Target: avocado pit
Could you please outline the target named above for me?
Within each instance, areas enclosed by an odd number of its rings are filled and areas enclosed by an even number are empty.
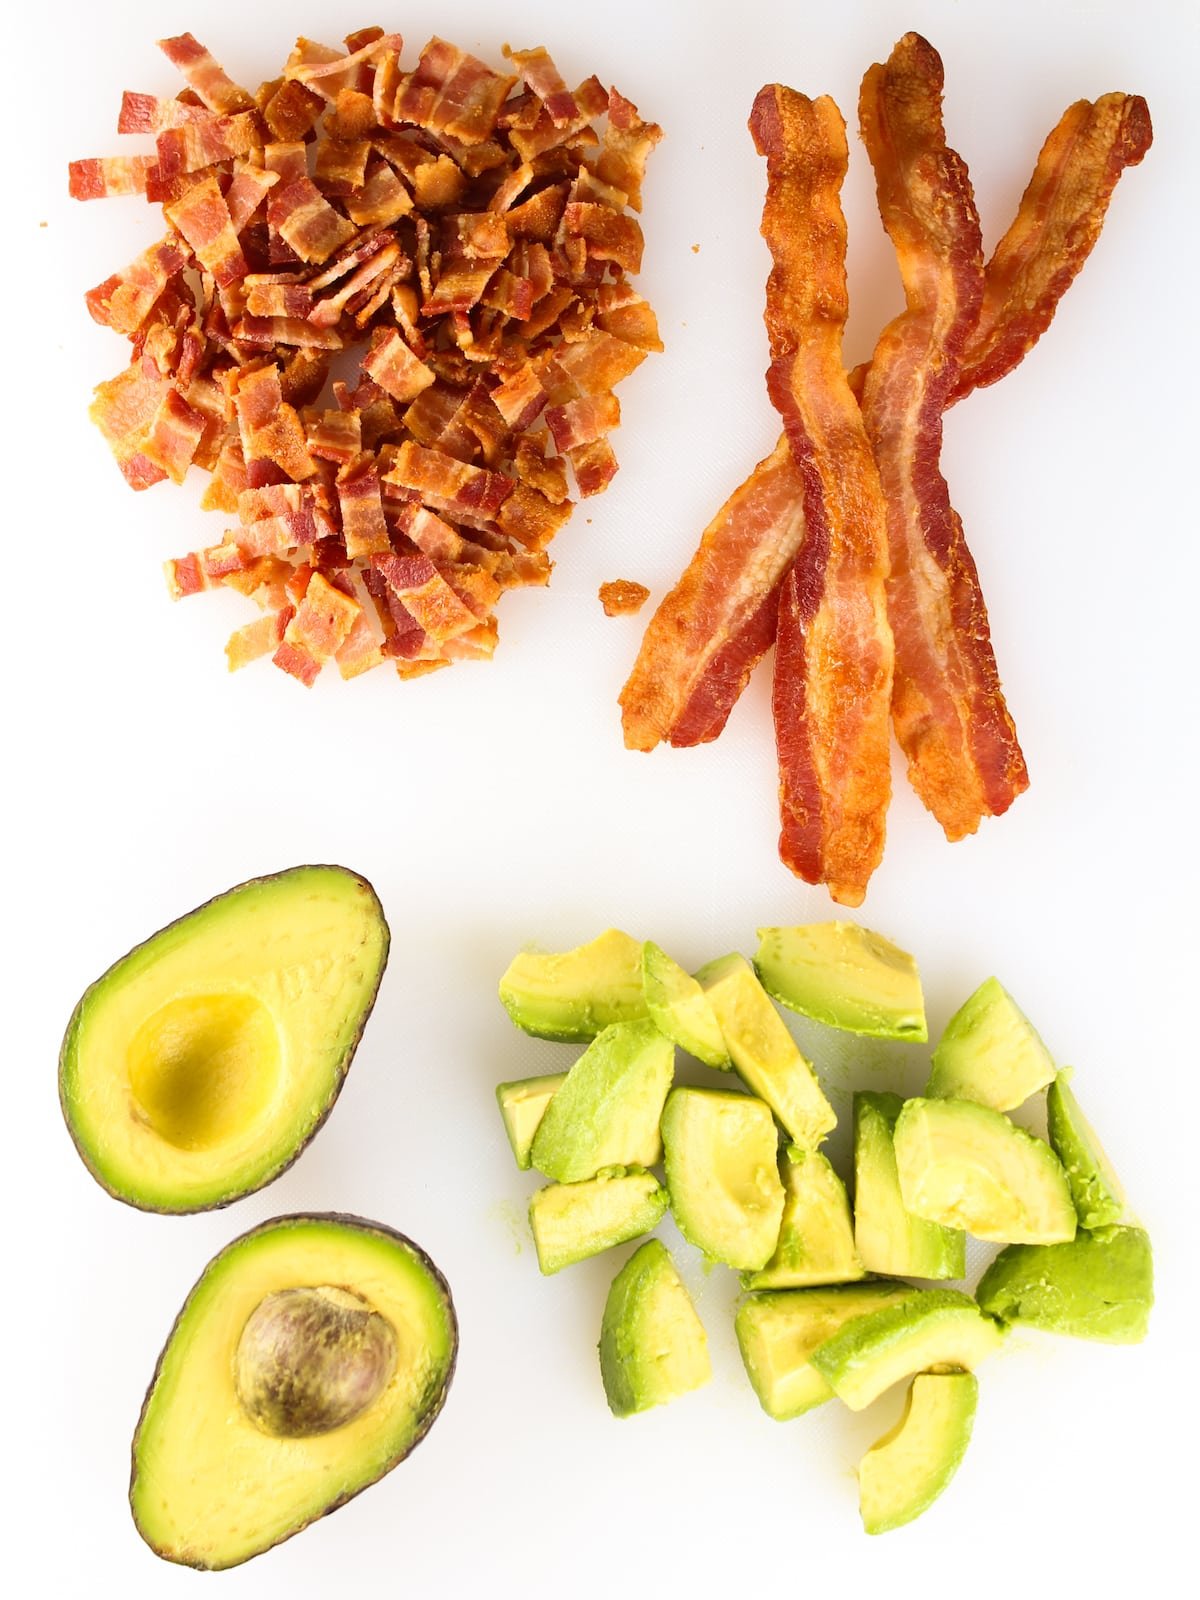
[[[244,1412],[260,1431],[277,1438],[304,1438],[328,1433],[353,1421],[381,1396],[396,1369],[398,1349],[394,1326],[358,1294],[328,1285],[287,1289],[267,1295],[252,1312],[241,1333],[234,1359],[235,1388]]]

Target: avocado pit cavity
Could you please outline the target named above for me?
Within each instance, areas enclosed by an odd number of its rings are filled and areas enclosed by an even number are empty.
[[[282,1063],[277,1026],[265,1004],[251,993],[177,996],[144,1020],[129,1043],[127,1058],[129,1085],[143,1120],[167,1143],[181,1150],[204,1150],[218,1146],[253,1124],[269,1105],[275,1093]]]
[[[260,1431],[276,1438],[304,1438],[328,1433],[353,1421],[381,1396],[396,1369],[398,1349],[394,1326],[359,1295],[333,1286],[289,1288],[267,1295],[252,1312],[241,1333],[234,1359],[235,1389],[245,1414]]]

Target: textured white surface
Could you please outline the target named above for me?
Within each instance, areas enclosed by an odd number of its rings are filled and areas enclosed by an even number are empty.
[[[462,1326],[461,1367],[444,1416],[413,1460],[334,1519],[218,1583],[230,1595],[728,1593],[765,1587],[920,1594],[955,1569],[981,1594],[1111,1593],[1187,1553],[1193,1500],[1180,1468],[1194,1395],[1195,1130],[1195,357],[1195,11],[1180,0],[897,4],[478,3],[379,12],[304,3],[51,3],[20,8],[7,81],[19,150],[6,164],[7,363],[9,708],[4,1452],[11,1470],[4,1566],[20,1594],[176,1596],[199,1581],[156,1562],[137,1540],[124,1505],[129,1437],[156,1354],[182,1298],[213,1251],[263,1217],[303,1208],[354,1210],[401,1227],[428,1249],[453,1282]],[[977,1436],[954,1488],[925,1520],[879,1544],[858,1531],[853,1463],[896,1412],[897,1394],[860,1418],[831,1407],[785,1427],[762,1415],[741,1373],[730,1322],[733,1279],[682,1260],[710,1332],[716,1381],[675,1407],[619,1424],[605,1411],[593,1349],[614,1257],[541,1281],[521,1218],[530,1183],[513,1169],[491,1093],[495,1081],[564,1067],[572,1051],[517,1035],[494,1000],[495,978],[521,943],[573,944],[616,922],[693,962],[752,943],[756,924],[822,918],[829,904],[778,866],[766,678],[756,680],[717,746],[647,757],[624,753],[614,704],[645,619],[605,620],[594,594],[603,579],[637,577],[662,594],[719,503],[777,436],[763,388],[761,169],[743,125],[755,90],[773,76],[853,110],[860,74],[909,25],[927,32],[947,62],[947,123],[974,176],[989,243],[1007,223],[1043,137],[1070,100],[1118,88],[1144,92],[1156,123],[1155,149],[1121,181],[1102,240],[1042,344],[1013,376],[953,412],[945,466],[984,580],[1000,662],[1034,781],[1008,817],[951,848],[898,778],[888,850],[862,917],[918,954],[935,1030],[982,976],[997,972],[1037,1022],[1101,1131],[1158,1246],[1159,1306],[1149,1344],[1130,1351],[1028,1337],[983,1371]],[[505,598],[497,660],[401,686],[385,673],[304,691],[265,665],[228,677],[221,646],[246,604],[233,594],[168,605],[159,562],[216,537],[192,486],[131,495],[85,416],[90,387],[124,363],[124,345],[88,320],[80,295],[154,236],[138,201],[76,207],[65,199],[67,158],[111,152],[121,88],[172,91],[153,39],[189,27],[248,83],[274,72],[298,30],[329,39],[373,19],[403,30],[415,47],[435,30],[494,59],[502,42],[546,42],[572,82],[594,69],[668,129],[647,181],[645,287],[669,347],[624,385],[619,477],[560,537],[553,587]],[[293,1171],[228,1212],[178,1220],[145,1217],[106,1198],[73,1155],[53,1102],[60,1033],[82,986],[151,929],[240,879],[300,861],[341,860],[374,880],[395,936],[382,996],[336,1113]],[[864,356],[899,292],[859,146],[844,196],[851,228],[851,362]],[[831,1089],[889,1081],[880,1050],[851,1045],[821,1055]],[[900,1081],[921,1081],[920,1051],[907,1051]]]

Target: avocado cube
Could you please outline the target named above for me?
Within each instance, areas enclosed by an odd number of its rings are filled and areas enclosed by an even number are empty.
[[[1074,1337],[1113,1343],[1136,1343],[1145,1338],[1153,1302],[1153,1267],[1150,1240],[1141,1228],[1120,1225],[1092,1232],[1081,1230],[1072,1241],[1046,1246],[1011,1246],[1000,1253],[981,1279],[976,1295],[983,1309],[1009,1323],[1019,1323]]]
[[[531,1149],[531,1164],[546,1176],[563,1184],[594,1177],[602,1168],[620,1166],[650,1167],[659,1160],[662,1148],[658,1124],[674,1072],[674,1047],[651,1022],[614,1023],[602,1031],[570,1069],[562,1086],[555,1092],[535,1133]]]
[[[1049,1141],[1064,1166],[1081,1227],[1088,1229],[1098,1229],[1117,1223],[1125,1213],[1126,1205],[1123,1188],[1097,1136],[1085,1117],[1067,1081],[1071,1069],[1063,1069],[1047,1091],[1047,1120]]]
[[[949,1020],[932,1057],[932,1070],[926,1090],[927,1097],[974,1100],[999,1112],[1012,1110],[1055,1079],[1055,1062],[1032,1024],[994,976],[985,981]]]
[[[797,1288],[850,1282],[866,1276],[855,1246],[850,1211],[843,1183],[823,1153],[787,1147],[782,1167],[785,1200],[779,1237],[774,1254],[763,1270],[743,1275],[743,1285],[747,1290]]]
[[[892,1136],[904,1100],[897,1094],[863,1091],[854,1094],[855,1242],[864,1270],[875,1273],[936,1279],[962,1278],[965,1274],[965,1233],[913,1215],[903,1204]]]
[[[551,1185],[537,1192],[530,1201],[529,1218],[541,1271],[545,1276],[652,1230],[665,1214],[669,1198],[652,1174],[643,1171],[627,1172],[618,1170],[583,1182]]]
[[[833,921],[805,926],[761,928],[754,966],[766,990],[777,1002],[836,1029],[876,1037],[923,1041],[928,1037],[923,997],[917,965],[911,956],[883,937],[853,923]]]
[[[508,1139],[518,1166],[522,1171],[531,1168],[531,1150],[534,1137],[553,1095],[565,1080],[566,1074],[562,1073],[501,1083],[497,1086],[496,1095]]]
[[[666,1247],[658,1239],[650,1239],[633,1254],[614,1279],[605,1304],[599,1348],[602,1381],[612,1414],[622,1418],[670,1401],[707,1383],[712,1375],[705,1330]]]
[[[910,1385],[903,1414],[895,1426],[872,1446],[859,1465],[860,1511],[865,1531],[876,1536],[908,1523],[923,1513],[946,1489],[962,1461],[971,1438],[978,1394],[978,1381],[971,1372],[939,1372],[918,1374]]]
[[[720,1027],[710,1002],[698,981],[653,942],[648,941],[643,947],[643,986],[650,1017],[667,1037],[698,1060],[718,1070],[729,1070],[732,1066]]]
[[[560,953],[522,952],[515,957],[499,982],[499,996],[514,1023],[526,1032],[542,1038],[570,1042],[591,1040],[612,1023],[634,1021],[648,1016],[642,985],[641,944],[620,930],[610,929],[588,944]]]
[[[745,1094],[677,1087],[668,1096],[662,1122],[667,1182],[673,1215],[683,1236],[709,1258],[739,1269],[759,1270],[770,1260],[778,1239],[785,1197],[777,1168],[777,1132],[769,1110],[763,1102]]]
[[[735,953],[709,964],[696,975],[715,1013],[735,1069],[753,1093],[767,1103],[796,1146],[815,1149],[836,1124],[836,1116],[821,1089],[811,1064],[805,1059],[747,960]]]

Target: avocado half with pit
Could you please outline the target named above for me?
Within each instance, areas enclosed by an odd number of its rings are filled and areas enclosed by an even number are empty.
[[[209,1570],[234,1567],[289,1537],[379,1480],[415,1448],[439,1414],[453,1374],[459,1337],[450,1291],[440,1272],[413,1242],[383,1225],[348,1215],[290,1215],[264,1223],[232,1242],[210,1262],[184,1304],[158,1362],[134,1436],[130,1502],[137,1529],[156,1554],[170,1561]]]
[[[125,955],[83,993],[68,1026],[60,1057],[60,1099],[69,1131],[86,1166],[111,1195],[144,1210],[182,1214],[223,1206],[271,1181],[296,1159],[333,1107],[374,1003],[388,955],[389,932],[379,900],[367,880],[338,866],[303,866],[241,884],[177,920]]]

